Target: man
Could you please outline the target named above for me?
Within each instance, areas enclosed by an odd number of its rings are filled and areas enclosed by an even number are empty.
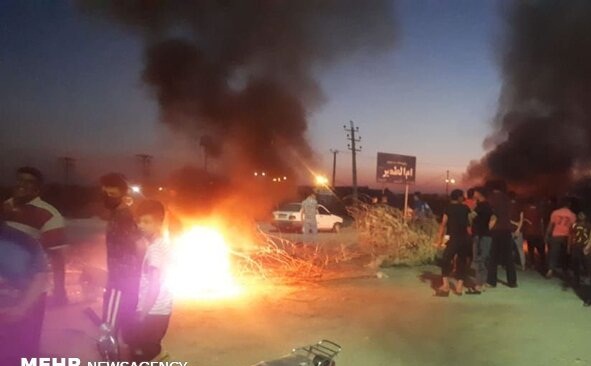
[[[488,269],[490,258],[490,253],[492,240],[490,230],[496,224],[496,217],[493,213],[492,208],[487,200],[487,191],[482,187],[478,187],[474,189],[474,197],[477,203],[474,210],[474,217],[472,221],[473,247],[473,257],[472,266],[475,271],[475,289],[466,293],[471,294],[480,294],[483,290],[488,274]]]
[[[137,303],[141,261],[141,253],[137,250],[136,243],[139,238],[138,231],[131,209],[125,202],[125,198],[128,192],[128,184],[120,174],[112,173],[101,177],[101,183],[104,205],[110,212],[110,218],[107,225],[106,239],[107,253],[107,267],[108,273],[103,305],[103,321],[117,334],[120,330],[124,339],[130,334],[130,328],[133,323]]]
[[[449,295],[450,289],[449,278],[452,272],[454,257],[457,256],[456,269],[457,284],[454,292],[458,295],[463,295],[463,284],[466,278],[467,272],[466,268],[467,264],[467,258],[470,252],[470,240],[468,232],[469,220],[469,210],[467,206],[462,203],[464,196],[463,191],[457,189],[452,191],[450,196],[451,200],[444,213],[439,233],[440,246],[443,246],[445,234],[449,235],[449,239],[443,253],[442,266],[442,286],[436,291],[436,296],[445,297]]]
[[[541,210],[536,203],[534,199],[529,199],[523,211],[523,232],[524,238],[527,243],[528,250],[529,264],[532,268],[537,268],[540,273],[545,274],[545,261],[544,226],[543,215]],[[535,252],[537,251],[539,258],[539,263],[536,267]]]
[[[39,242],[23,232],[11,228],[0,222],[0,286],[0,365],[19,365],[21,358],[39,357],[39,349],[42,325],[44,317],[47,281],[47,265],[44,252]]]
[[[523,245],[524,240],[522,230],[524,218],[524,214],[522,209],[517,199],[517,195],[513,192],[509,192],[510,202],[511,202],[510,217],[513,230],[512,237],[513,235],[513,242],[515,246],[521,267],[524,272],[525,268],[525,257]]]
[[[550,221],[546,233],[546,237],[548,246],[549,266],[546,276],[548,278],[552,278],[561,263],[564,274],[567,275],[567,262],[566,260],[568,239],[571,227],[575,222],[577,218],[570,208],[572,203],[566,198],[561,201],[561,207],[553,211],[550,217]]]
[[[514,245],[512,237],[512,227],[510,217],[511,204],[510,199],[506,193],[506,183],[502,181],[491,180],[486,183],[486,187],[491,193],[489,197],[489,201],[493,210],[496,220],[490,232],[492,240],[491,253],[491,264],[488,273],[488,277],[487,284],[492,287],[496,287],[497,283],[497,277],[498,265],[504,265],[506,270],[507,282],[509,287],[513,288],[517,288],[517,279],[515,265],[512,254]]]
[[[474,211],[476,207],[477,203],[477,201],[475,198],[475,188],[471,188],[467,190],[466,199],[464,200],[464,204],[472,211]]]
[[[423,200],[420,192],[415,192],[413,198],[414,202],[413,207],[413,211],[415,219],[424,219],[429,217],[432,215],[432,211],[429,205]]]
[[[39,241],[45,250],[51,262],[51,266],[53,271],[54,287],[52,303],[59,305],[64,305],[68,303],[65,285],[65,259],[63,251],[65,244],[64,219],[57,209],[40,198],[43,181],[43,176],[39,170],[31,167],[22,167],[17,170],[17,180],[12,197],[3,204],[3,217],[7,225],[26,234]]]
[[[317,221],[318,207],[318,203],[316,199],[316,194],[313,192],[302,202],[301,207],[302,223],[303,227],[302,228],[304,236],[304,242],[309,243],[315,243],[318,231]],[[309,238],[310,234],[312,235],[312,239]]]

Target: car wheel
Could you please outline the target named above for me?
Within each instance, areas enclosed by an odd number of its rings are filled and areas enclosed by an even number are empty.
[[[339,233],[341,230],[342,224],[340,223],[335,223],[333,226],[333,232],[335,233]]]

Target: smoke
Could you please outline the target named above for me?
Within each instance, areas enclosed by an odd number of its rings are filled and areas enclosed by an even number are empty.
[[[146,43],[145,64],[142,79],[150,88],[159,104],[162,122],[188,137],[200,139],[202,147],[212,156],[220,158],[225,171],[239,176],[262,170],[292,177],[298,161],[309,161],[314,157],[307,139],[307,117],[324,102],[325,97],[314,75],[330,64],[357,53],[370,53],[390,48],[394,41],[394,28],[392,2],[388,0],[257,0],[253,1],[229,0],[176,1],[172,0],[128,1],[81,0],[80,5],[85,12],[109,18],[142,36]]]
[[[580,176],[585,174],[591,155],[589,144],[591,140],[591,2],[583,0],[562,1],[558,0],[512,1],[505,10],[506,36],[502,45],[502,65],[503,85],[495,121],[496,132],[485,141],[485,147],[491,150],[478,162],[473,162],[468,169],[467,178],[473,180],[491,177],[504,179],[518,189],[559,194]]]

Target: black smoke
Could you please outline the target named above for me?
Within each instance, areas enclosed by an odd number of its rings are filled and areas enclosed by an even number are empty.
[[[142,79],[151,89],[160,106],[161,120],[173,129],[193,138],[208,135],[206,150],[223,160],[226,170],[249,172],[262,169],[283,174],[291,171],[297,161],[308,161],[313,155],[307,137],[307,117],[326,100],[314,75],[328,65],[356,54],[369,54],[391,48],[394,41],[394,30],[392,0],[253,0],[208,0],[194,1],[154,0],[132,1],[80,0],[81,9],[90,14],[106,17],[142,36],[146,43],[145,64]]]
[[[583,0],[547,0],[533,1],[510,1],[504,9],[506,33],[501,46],[503,84],[495,122],[496,132],[485,141],[485,146],[491,150],[480,162],[475,162],[468,168],[468,178],[473,179],[492,177],[505,179],[514,186],[526,190],[560,193],[586,172],[591,156],[591,2]]]

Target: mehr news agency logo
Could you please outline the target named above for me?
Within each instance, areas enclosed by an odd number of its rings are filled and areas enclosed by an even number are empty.
[[[189,362],[171,361],[153,361],[137,362],[115,361],[89,361],[86,366],[189,366]],[[22,358],[20,366],[82,366],[81,360],[78,358],[30,358],[32,359]]]

